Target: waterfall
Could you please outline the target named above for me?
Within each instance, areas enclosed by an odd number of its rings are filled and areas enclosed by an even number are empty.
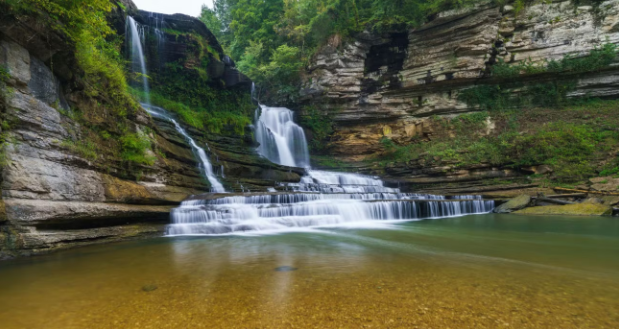
[[[168,226],[167,235],[212,235],[249,232],[277,232],[308,227],[324,227],[355,223],[366,223],[370,221],[392,221],[429,219],[462,216],[462,215],[486,213],[494,209],[494,201],[483,200],[473,196],[457,199],[442,199],[432,195],[378,193],[374,194],[281,194],[225,197],[211,200],[191,199],[183,202],[182,206],[173,210],[172,215],[174,224]]]
[[[143,49],[144,39],[144,31],[135,21],[132,16],[127,16],[126,23],[126,30],[127,42],[129,46],[132,63],[132,68],[134,72],[140,72],[143,84],[143,90],[146,104],[150,104],[150,100],[148,80],[146,65]]]
[[[148,113],[155,117],[169,121],[174,125],[176,129],[186,140],[190,145],[193,151],[198,157],[201,163],[200,168],[207,179],[211,183],[212,192],[219,193],[225,192],[225,189],[222,184],[213,173],[213,168],[203,148],[199,147],[196,143],[182,127],[179,123],[168,114],[165,109],[143,103],[142,105]]]
[[[260,145],[258,151],[260,154],[271,161],[282,165],[294,167],[309,167],[310,163],[309,158],[309,154],[305,134],[302,128],[293,122],[293,112],[286,108],[277,108],[260,105],[262,112],[256,123],[256,139]]]
[[[257,97],[256,91],[256,87],[254,82],[252,82],[251,91],[251,98],[252,100],[257,102],[259,101]]]
[[[345,225],[357,225],[380,221],[407,221],[451,217],[491,212],[494,207],[494,200],[484,200],[479,196],[464,196],[450,197],[422,194],[402,193],[396,188],[385,187],[382,180],[375,177],[360,174],[332,172],[311,169],[307,143],[303,129],[293,121],[293,113],[290,109],[262,106],[255,113],[256,138],[260,144],[257,152],[271,161],[282,165],[306,168],[308,174],[299,183],[282,185],[278,188],[292,192],[280,192],[271,187],[268,193],[248,194],[233,196],[221,196],[206,195],[193,197],[171,212],[172,224],[167,227],[167,235],[211,235],[249,233],[273,233],[310,227],[315,228]]]
[[[216,177],[213,172],[213,168],[203,148],[199,147],[196,143],[175,119],[170,116],[165,109],[151,105],[150,101],[147,71],[143,47],[145,40],[143,27],[136,23],[132,16],[127,16],[126,23],[126,28],[127,44],[130,50],[130,54],[132,63],[132,68],[134,72],[140,71],[142,77],[144,96],[144,102],[140,104],[148,113],[155,117],[171,122],[179,133],[183,136],[190,145],[194,153],[200,159],[200,168],[202,172],[211,185],[212,192],[219,193],[225,192],[225,189],[220,181]],[[161,29],[164,25],[163,19],[156,16],[151,16],[150,19],[155,21],[155,26],[154,30],[156,34],[158,42],[160,48],[164,42],[164,35]],[[222,178],[223,176],[223,165],[222,167]]]
[[[165,63],[165,47],[166,43],[164,30],[166,23],[162,14],[154,13],[150,12],[148,17],[149,23],[157,41],[157,56],[159,67],[163,67]]]

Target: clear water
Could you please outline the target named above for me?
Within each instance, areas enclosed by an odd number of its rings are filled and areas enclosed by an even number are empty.
[[[417,222],[366,229],[324,229],[311,232],[256,237],[168,238],[91,247],[0,264],[0,322],[3,329],[30,328],[365,328],[619,328],[619,223],[614,219],[587,218],[527,217],[504,215],[475,215],[457,218]]]

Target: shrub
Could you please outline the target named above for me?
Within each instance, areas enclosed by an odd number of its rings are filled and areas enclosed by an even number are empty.
[[[155,164],[156,157],[146,154],[151,147],[151,141],[146,134],[140,132],[138,133],[131,133],[123,135],[120,139],[121,149],[121,155],[122,159],[131,163],[149,165]]]
[[[327,139],[333,132],[333,121],[332,116],[326,113],[322,113],[315,104],[303,108],[304,115],[300,116],[299,121],[300,125],[311,130],[313,134],[313,138],[309,142],[309,147],[315,151],[323,151],[325,148],[325,143]]]
[[[7,68],[3,66],[0,66],[0,83],[5,83],[10,77],[10,76],[9,72]]]
[[[79,65],[84,72],[83,80],[87,93],[91,96],[102,96],[119,115],[124,115],[129,110],[137,110],[137,105],[127,92],[127,84],[123,68],[123,62],[119,51],[121,43],[108,23],[107,16],[114,4],[108,0],[60,0],[56,1],[40,0],[6,0],[6,4],[15,12],[26,13],[36,16],[52,28],[67,35],[75,45],[75,56]]]
[[[152,104],[173,112],[177,114],[183,122],[197,129],[206,129],[208,132],[218,134],[230,134],[245,135],[245,128],[252,123],[248,109],[253,108],[249,99],[249,95],[240,98],[238,94],[223,91],[219,100],[213,102],[210,107],[211,109],[195,106],[190,107],[184,103],[173,101],[156,92],[151,92],[149,96]],[[138,97],[144,99],[145,94],[132,88],[132,93]],[[227,127],[231,128],[228,131]]]
[[[84,140],[72,141],[74,140],[64,140],[60,145],[66,148],[70,150],[69,151],[82,157],[92,161],[97,160],[98,157],[96,145],[92,141]]]

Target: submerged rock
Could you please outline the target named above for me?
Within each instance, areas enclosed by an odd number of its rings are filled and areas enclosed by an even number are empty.
[[[561,215],[584,216],[611,216],[613,212],[612,208],[606,205],[589,203],[583,203],[579,204],[563,205],[541,206],[528,208],[513,212],[514,214],[535,215]]]
[[[525,208],[531,201],[531,197],[528,195],[521,195],[516,197],[501,205],[495,208],[493,212],[496,213],[509,213]]]
[[[294,267],[288,266],[283,266],[275,268],[276,273],[277,272],[289,272],[298,270],[299,269]]]
[[[154,285],[145,285],[142,287],[142,291],[147,292],[151,292],[158,289],[158,286]]]

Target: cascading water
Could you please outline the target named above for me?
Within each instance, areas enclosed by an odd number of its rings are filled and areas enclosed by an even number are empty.
[[[135,21],[132,16],[127,16],[126,23],[126,29],[127,43],[130,49],[130,54],[132,62],[132,68],[134,72],[140,72],[143,84],[143,90],[145,99],[145,103],[150,104],[149,88],[147,72],[145,59],[143,50],[144,36],[144,31]]]
[[[225,189],[222,184],[213,173],[213,168],[203,148],[199,147],[196,143],[187,133],[178,122],[167,113],[165,109],[143,103],[142,105],[146,110],[150,114],[154,117],[160,118],[171,122],[179,133],[187,140],[195,154],[197,155],[200,160],[201,164],[200,168],[205,176],[207,178],[211,185],[212,192],[219,193],[225,192]]]
[[[133,70],[137,72],[138,68],[141,73],[142,77],[144,96],[144,102],[140,104],[151,115],[171,122],[179,133],[185,138],[200,161],[200,169],[211,185],[212,192],[219,193],[224,193],[225,189],[222,184],[213,173],[213,168],[203,148],[199,147],[196,143],[182,127],[179,123],[170,116],[165,109],[151,105],[150,103],[148,79],[145,58],[143,50],[144,39],[144,28],[135,22],[132,16],[127,16],[126,23],[126,28],[127,44],[130,50]],[[158,37],[158,43],[162,42],[163,34],[160,29],[165,22],[157,16],[150,18],[156,21],[155,33]],[[223,176],[223,166],[222,168],[222,178]]]
[[[304,194],[280,194],[237,196],[211,199],[192,199],[184,201],[180,207],[173,210],[172,215],[174,224],[168,226],[168,235],[210,235],[249,232],[272,232],[309,227],[321,227],[354,223],[364,223],[377,220],[414,220],[451,217],[489,212],[494,208],[494,202],[471,196],[467,199],[442,199],[429,195],[389,193],[317,194],[306,193]]]
[[[274,108],[260,105],[261,113],[256,112],[256,137],[260,145],[258,152],[266,158],[278,164],[306,168],[308,174],[299,184],[289,184],[282,187],[292,192],[278,192],[269,188],[269,193],[234,196],[222,196],[202,195],[185,201],[171,213],[173,224],[168,226],[168,235],[212,235],[238,233],[269,233],[302,228],[365,223],[369,221],[414,220],[449,217],[490,212],[494,207],[494,201],[484,200],[478,196],[461,196],[448,198],[444,196],[400,193],[399,189],[385,187],[382,181],[374,177],[350,173],[331,172],[311,169],[307,144],[303,129],[293,122],[293,112],[285,108]]]
[[[296,167],[307,167],[310,165],[308,148],[305,135],[303,129],[293,122],[293,112],[286,108],[276,108],[260,105],[262,112],[256,123],[256,139],[260,144],[258,152],[266,158],[275,163],[287,166]]]

